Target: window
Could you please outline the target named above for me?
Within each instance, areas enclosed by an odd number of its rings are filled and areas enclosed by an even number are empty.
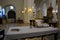
[[[2,16],[2,7],[0,5],[0,19]]]
[[[5,10],[6,9],[2,8],[2,16],[6,15],[5,14]]]
[[[14,9],[14,7],[12,6],[10,6],[10,9]]]

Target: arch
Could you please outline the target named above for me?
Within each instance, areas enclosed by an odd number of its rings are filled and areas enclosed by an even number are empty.
[[[4,6],[4,8],[11,6],[13,6],[15,10],[15,6],[11,4],[7,4],[9,5]]]
[[[8,12],[11,10],[15,11],[15,7],[15,6],[11,4],[7,4],[9,5],[4,6],[6,14],[5,14],[8,19]],[[13,6],[14,8],[14,9],[10,9],[10,6]]]

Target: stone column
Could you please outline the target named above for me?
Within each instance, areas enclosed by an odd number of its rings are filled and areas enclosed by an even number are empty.
[[[58,0],[58,23],[59,23],[58,27],[60,28],[60,0]]]
[[[34,0],[24,0],[24,7],[25,11],[24,16],[24,21],[25,23],[29,23],[29,19],[30,21],[33,17],[33,8],[31,7],[34,7]]]

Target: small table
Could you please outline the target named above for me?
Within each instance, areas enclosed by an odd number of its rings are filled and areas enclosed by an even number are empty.
[[[42,40],[43,40],[43,37],[49,35],[54,35],[54,40],[57,40],[58,31],[59,33],[60,31],[58,28],[49,27],[45,28],[31,28],[28,26],[23,26],[21,27],[9,27],[8,31],[5,33],[5,40],[18,39],[25,40],[25,38],[27,38],[38,37],[42,37]],[[10,31],[13,29],[20,29],[17,31]]]

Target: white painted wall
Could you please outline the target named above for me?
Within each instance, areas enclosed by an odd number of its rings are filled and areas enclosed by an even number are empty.
[[[28,13],[26,10],[25,14],[21,12],[24,11],[24,8],[32,8],[34,6],[34,0],[7,0],[3,1],[5,0],[0,0],[0,3],[4,8],[6,5],[13,4],[11,5],[15,6],[16,15],[16,19],[18,19],[20,16],[20,19],[22,19],[27,23],[29,23],[29,21],[31,18],[33,14],[34,13]],[[9,8],[8,7],[8,9],[9,9]],[[32,9],[32,10],[33,10],[34,9]]]
[[[24,0],[0,0],[0,5],[4,7],[7,5],[11,4],[15,6],[16,14],[16,18],[17,20],[19,16],[21,20],[22,19],[24,18],[24,17],[22,13],[22,11],[24,7]]]

